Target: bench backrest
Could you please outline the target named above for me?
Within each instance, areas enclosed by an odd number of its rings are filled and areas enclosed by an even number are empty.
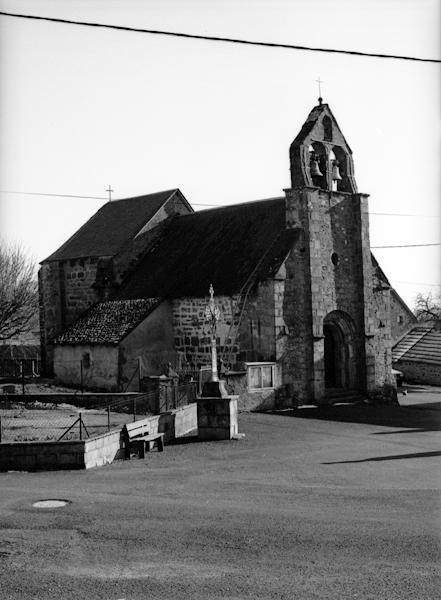
[[[151,427],[149,421],[144,419],[136,422],[128,423],[124,426],[123,431],[124,436],[130,439],[136,438],[137,436],[144,435],[148,435]]]

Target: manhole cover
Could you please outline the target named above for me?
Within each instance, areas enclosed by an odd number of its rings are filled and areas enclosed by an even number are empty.
[[[32,506],[39,508],[57,508],[65,506],[71,502],[69,500],[53,499],[45,499],[47,500],[42,500],[35,502],[34,502]]]

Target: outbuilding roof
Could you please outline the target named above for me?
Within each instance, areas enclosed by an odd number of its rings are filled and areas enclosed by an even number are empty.
[[[237,293],[251,279],[265,279],[274,275],[288,254],[299,232],[285,228],[285,199],[282,197],[197,212],[171,219],[169,224],[122,286],[117,297],[124,299],[158,296],[165,297],[206,296],[212,282],[216,295]]]
[[[85,257],[97,257],[114,256],[149,222],[162,206],[176,193],[181,193],[176,189],[146,195],[112,201],[105,204],[75,233],[55,252],[42,262],[64,260]]]
[[[430,325],[420,325],[415,327],[400,340],[394,347],[392,353],[393,362],[403,361],[407,361],[432,364],[441,366],[441,329]]]
[[[54,342],[60,344],[117,344],[145,318],[161,301],[157,298],[149,298],[145,299],[125,300],[116,300],[100,302],[92,307],[62,334]]]

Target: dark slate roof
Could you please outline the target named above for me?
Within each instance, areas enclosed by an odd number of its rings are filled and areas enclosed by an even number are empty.
[[[285,198],[276,198],[202,211],[174,218],[123,285],[119,293],[119,298],[206,296],[211,282],[216,294],[230,294],[238,292],[252,278],[263,279],[274,275],[286,257],[298,233],[285,228]]]
[[[110,301],[100,302],[92,307],[59,337],[54,342],[61,344],[117,344],[141,322],[161,301],[156,298]]]
[[[404,361],[418,362],[432,364],[441,366],[441,330],[429,325],[421,325],[415,327],[398,342],[393,349],[392,356],[393,362]]]
[[[142,196],[112,201],[105,204],[71,237],[54,253],[47,258],[44,262],[86,257],[113,256],[118,253],[127,242],[131,240],[156,213],[169,198],[179,190],[174,189]]]

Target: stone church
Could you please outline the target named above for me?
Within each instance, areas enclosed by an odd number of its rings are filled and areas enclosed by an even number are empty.
[[[409,328],[414,317],[390,284],[370,250],[368,196],[357,191],[352,153],[328,105],[319,100],[290,147],[291,187],[280,197],[195,212],[179,189],[108,202],[52,255],[42,262],[39,274],[43,365],[45,373],[68,385],[79,385],[80,374],[84,385],[92,389],[115,390],[137,389],[139,376],[160,375],[171,364],[176,371],[197,370],[210,364],[210,340],[204,316],[211,283],[221,315],[217,333],[217,348],[228,389],[240,395],[241,408],[267,408],[331,402],[343,397],[394,397],[395,384],[391,371],[391,343]]]

